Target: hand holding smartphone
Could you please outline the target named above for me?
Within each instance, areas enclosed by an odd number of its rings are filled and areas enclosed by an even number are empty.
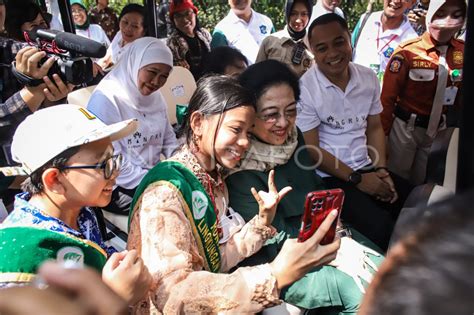
[[[324,245],[331,244],[334,240],[336,232],[337,223],[341,212],[344,199],[344,192],[340,189],[332,189],[330,190],[326,190],[316,191],[308,193],[306,197],[304,213],[302,217],[302,221],[298,237],[298,242],[303,242],[312,236],[332,210],[336,209],[338,212],[338,219],[333,222],[330,229],[323,238],[319,244]]]

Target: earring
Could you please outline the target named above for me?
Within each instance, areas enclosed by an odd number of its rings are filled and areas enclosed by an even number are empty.
[[[192,135],[191,144],[191,151],[194,155],[195,154],[199,152],[199,137],[195,134]]]

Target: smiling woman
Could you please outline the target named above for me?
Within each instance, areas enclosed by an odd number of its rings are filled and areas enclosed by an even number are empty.
[[[202,60],[210,51],[211,34],[205,29],[200,27],[197,17],[198,10],[191,0],[174,0],[170,2],[169,14],[171,22],[174,27],[174,32],[168,37],[167,44],[173,53],[174,61],[174,65],[185,67],[190,70],[196,80],[201,77],[203,70]]]
[[[308,0],[288,0],[285,7],[286,19],[287,24],[284,29],[265,38],[260,47],[257,57],[256,62],[270,59],[277,60],[284,63],[294,71],[298,76],[302,76],[313,64],[313,57],[303,40],[306,35],[306,28],[311,17],[311,13],[312,1]]]
[[[76,34],[96,41],[106,45],[106,46],[110,46],[110,41],[105,32],[100,25],[96,24],[91,24],[88,15],[86,8],[82,0],[70,0],[71,7],[71,11],[75,26],[76,30]]]
[[[170,50],[158,38],[144,37],[134,40],[124,54],[123,59],[99,84],[90,98],[88,108],[106,123],[111,123],[128,118],[137,118],[139,122],[139,127],[137,132],[125,139],[119,141],[115,147],[115,151],[124,155],[124,161],[121,174],[117,179],[117,186],[113,192],[112,202],[106,209],[113,212],[127,214],[134,190],[148,170],[160,161],[160,154],[169,157],[177,145],[176,137],[168,121],[165,101],[159,90],[165,83],[172,68],[172,56]]]

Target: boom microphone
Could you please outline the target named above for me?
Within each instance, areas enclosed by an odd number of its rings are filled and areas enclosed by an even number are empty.
[[[65,50],[74,52],[88,57],[95,58],[100,58],[105,56],[106,52],[106,46],[98,42],[75,34],[55,30],[41,29],[37,29],[36,32],[30,32],[30,37],[33,41],[37,38],[43,39],[55,42],[58,48]]]

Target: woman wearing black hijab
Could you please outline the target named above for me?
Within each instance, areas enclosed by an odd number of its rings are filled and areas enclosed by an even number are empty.
[[[304,41],[306,33],[306,29],[310,20],[312,11],[312,0],[287,0],[285,7],[286,25],[284,29],[265,38],[260,47],[256,60],[258,62],[269,59],[277,60],[286,64],[300,77],[313,65],[313,57]]]

